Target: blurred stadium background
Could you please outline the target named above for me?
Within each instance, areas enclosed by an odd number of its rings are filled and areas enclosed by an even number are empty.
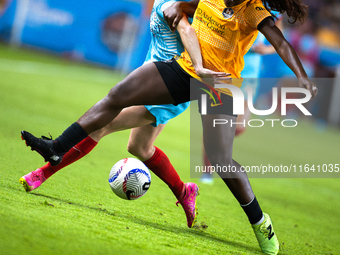
[[[107,183],[108,171],[115,161],[127,156],[126,147],[129,132],[121,133],[104,140],[96,150],[85,159],[58,174],[36,191],[27,196],[18,182],[19,178],[42,164],[40,156],[28,150],[19,139],[19,130],[26,128],[37,134],[49,132],[55,135],[59,133],[101,97],[127,73],[143,63],[150,42],[149,17],[153,1],[102,0],[98,1],[80,0],[0,0],[0,59],[1,119],[0,132],[2,144],[0,148],[0,217],[3,221],[0,230],[0,254],[155,254],[261,254],[249,226],[236,201],[228,192],[221,180],[217,180],[213,186],[201,186],[202,191],[198,201],[200,222],[209,225],[209,229],[187,230],[181,209],[175,207],[172,194],[160,180],[155,177],[148,197],[129,204],[114,197]],[[296,129],[274,131],[267,127],[260,130],[250,129],[235,142],[235,155],[240,162],[259,164],[270,158],[274,164],[292,163],[339,163],[340,87],[340,0],[306,0],[310,10],[308,22],[302,27],[284,22],[284,32],[297,51],[312,77],[320,78],[328,84],[319,87],[319,93],[312,108],[317,125],[304,122]],[[339,179],[293,178],[254,179],[250,180],[265,211],[273,214],[281,245],[281,254],[340,254],[339,239]],[[157,145],[166,151],[185,182],[199,180],[190,178],[188,157],[189,153],[189,113],[185,112],[169,124],[163,135],[157,139]],[[293,76],[278,56],[274,54],[264,57],[261,76],[269,79]],[[271,88],[264,83],[260,92],[265,93]]]

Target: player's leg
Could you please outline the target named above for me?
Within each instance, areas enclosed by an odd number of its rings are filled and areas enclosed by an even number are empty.
[[[198,186],[193,183],[188,183],[184,184],[166,154],[161,150],[153,145],[155,140],[166,125],[161,124],[156,127],[149,125],[144,126],[132,129],[130,135],[128,146],[128,151],[133,155],[137,157],[144,162],[146,166],[164,182],[166,183],[178,200],[176,204],[181,203],[187,218],[187,225],[191,228],[195,223],[197,214],[196,199],[198,192]]]
[[[142,104],[137,106],[131,106],[123,109],[116,118],[115,118],[107,125],[103,128],[97,131],[90,134],[90,136],[93,140],[98,141],[105,136],[114,132],[130,129],[150,124],[155,122],[155,118]]]
[[[244,102],[244,113],[243,115],[239,115],[238,114],[236,122],[239,123],[236,125],[235,136],[238,136],[242,134],[246,131],[247,124],[251,116],[251,113],[248,107],[248,104],[246,100]]]
[[[244,133],[246,130],[247,125],[249,120],[251,116],[251,113],[249,109],[247,100],[244,100],[244,114],[242,115],[238,115],[236,121],[236,125],[235,136],[238,136]],[[253,97],[253,102],[255,102],[257,98],[258,94],[258,90],[259,84],[257,79],[249,78],[243,81],[241,89],[244,94],[248,96],[249,90],[251,90]],[[208,173],[202,173],[201,180],[203,183],[207,183],[209,184],[213,183],[212,173],[206,172]],[[210,163],[208,159],[204,150],[203,148],[203,162],[204,166],[211,166],[210,165]],[[253,77],[258,77],[258,75],[254,75],[254,70],[251,70],[252,74],[248,74],[248,76]],[[210,168],[206,167],[205,169],[209,169]]]
[[[22,136],[28,146],[40,153],[43,157],[53,165],[59,165],[64,154],[90,134],[102,128],[111,122],[120,112],[123,108],[134,105],[154,104],[175,103],[156,66],[153,62],[142,66],[134,71],[121,82],[111,89],[107,96],[97,103],[90,109],[76,122],[69,127],[55,140],[41,139],[35,137],[26,131],[22,131]]]
[[[254,199],[254,194],[252,190],[246,174],[237,162],[232,159],[233,142],[235,133],[235,124],[231,128],[230,124],[219,125],[213,126],[214,119],[222,119],[226,120],[230,123],[236,121],[236,117],[222,114],[209,114],[207,115],[202,115],[203,133],[203,139],[205,151],[212,166],[224,166],[235,171],[219,172],[218,173],[221,177],[240,204],[247,204]]]
[[[244,103],[244,107],[245,111],[243,115],[238,115],[236,121],[237,124],[236,125],[235,136],[238,136],[242,134],[246,131],[247,124],[250,118],[251,114],[250,110],[249,110],[247,101],[245,99]],[[211,184],[213,183],[213,173],[209,172],[202,173],[202,174],[200,179],[202,183]],[[205,169],[211,169],[207,167],[211,165],[208,158],[207,157],[204,148],[203,149],[203,163],[205,167],[206,165]]]
[[[149,125],[144,126],[135,128],[131,130],[130,136],[128,144],[128,150],[131,154],[135,156],[145,163],[147,167],[159,177],[163,181],[167,184],[177,198],[179,199],[184,189],[184,184],[181,180],[179,176],[167,157],[165,153],[158,148],[153,145],[155,140],[160,133],[164,128],[166,124],[161,124],[156,127]]]
[[[124,108],[116,118],[107,125],[101,129],[91,134],[76,145],[71,148],[63,157],[62,161],[58,166],[53,166],[49,163],[35,170],[20,178],[20,183],[22,183],[26,191],[31,191],[37,188],[52,175],[61,169],[76,161],[80,159],[89,153],[97,144],[100,139],[105,136],[113,132],[129,129],[140,126],[150,124],[155,122],[155,117],[143,106],[131,106],[133,107]]]
[[[156,127],[150,125],[138,127],[131,129],[130,135],[127,147],[127,149],[129,153],[135,156],[139,159],[144,162],[151,158],[154,154],[156,150],[156,148],[153,144],[155,140],[164,128],[166,124],[161,124]]]
[[[279,248],[279,244],[270,219],[269,215],[263,213],[249,183],[246,173],[242,171],[241,167],[237,162],[232,159],[232,150],[235,131],[235,126],[230,126],[231,122],[235,123],[236,117],[218,114],[202,115],[204,144],[207,155],[212,166],[226,167],[233,170],[230,172],[217,172],[221,177],[240,204],[247,216],[252,226],[262,251],[268,254],[277,254]],[[223,119],[228,121],[228,124],[212,126],[214,119]]]
[[[122,81],[112,88],[106,97],[99,101],[82,116],[81,116],[77,122],[86,133],[90,134],[98,130],[111,122],[119,113],[123,108],[135,105],[166,104],[164,103],[175,103],[170,94],[155,64],[151,63],[142,66],[131,73]]]

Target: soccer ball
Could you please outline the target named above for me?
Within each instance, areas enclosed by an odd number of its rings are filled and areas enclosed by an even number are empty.
[[[115,194],[121,198],[129,200],[134,200],[142,196],[146,193],[150,186],[151,182],[151,177],[150,173],[148,169],[143,162],[137,159],[133,158],[126,158],[117,162],[112,168],[109,177],[109,183],[112,190]]]

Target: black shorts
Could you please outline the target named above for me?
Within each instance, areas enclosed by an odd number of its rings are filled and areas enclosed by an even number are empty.
[[[201,102],[202,94],[206,94],[203,90],[209,90],[208,86],[194,78],[185,71],[184,71],[174,58],[168,61],[154,62],[170,94],[175,101],[175,105],[189,101],[198,100],[199,108],[200,113],[201,111]],[[218,97],[215,93],[211,93],[216,97],[214,99],[208,96],[207,105],[207,114],[223,114],[237,116],[233,114],[233,98],[227,94],[217,93]],[[222,102],[218,98],[219,96]]]
[[[189,74],[182,69],[175,59],[172,59],[168,61],[155,62],[157,68],[162,77],[163,80],[168,89],[170,94],[176,103],[178,104],[190,101],[190,79],[194,79]]]

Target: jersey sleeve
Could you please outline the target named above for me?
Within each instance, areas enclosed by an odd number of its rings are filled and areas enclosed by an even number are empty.
[[[159,17],[163,20],[164,20],[163,11],[169,7],[174,3],[177,1],[167,1],[167,2],[160,4],[156,7],[156,12]]]
[[[245,21],[254,29],[259,29],[263,21],[269,18],[273,19],[272,15],[271,14],[262,4],[258,3],[256,4],[252,4],[247,7],[244,14],[245,18]]]

